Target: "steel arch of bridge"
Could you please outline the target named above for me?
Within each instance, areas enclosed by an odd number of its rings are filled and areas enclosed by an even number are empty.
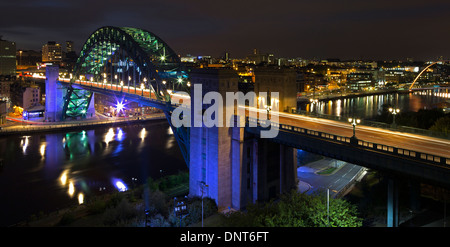
[[[102,81],[106,79],[107,82],[116,83],[120,81],[130,82],[129,78],[132,77],[132,81],[135,86],[140,87],[143,83],[145,88],[152,89],[157,100],[163,100],[168,101],[170,97],[167,90],[176,90],[189,92],[188,85],[188,75],[178,56],[164,41],[154,34],[148,31],[139,28],[106,26],[98,29],[87,39],[80,53],[80,55],[74,67],[72,81],[78,79],[82,76],[89,77],[93,77],[95,81]],[[125,73],[125,69],[128,73],[132,69],[132,75]],[[105,73],[108,68],[109,65],[111,69]]]
[[[92,33],[83,46],[72,73],[63,108],[63,119],[68,118],[85,117],[93,91],[78,88],[75,86],[81,77],[85,77],[84,81],[89,80],[106,84],[117,88],[119,81],[132,87],[150,89],[150,98],[163,102],[170,102],[170,94],[168,90],[184,91],[189,94],[189,78],[186,70],[178,56],[165,42],[153,33],[139,28],[106,26],[98,29]],[[166,109],[164,112],[176,138],[186,163],[189,168],[189,128],[184,127],[176,128],[171,124],[171,111]]]
[[[419,78],[427,69],[436,64],[442,62],[442,63],[447,61],[445,60],[441,61],[437,61],[430,64],[423,69],[415,78],[409,88],[410,91],[413,87],[415,83]]]

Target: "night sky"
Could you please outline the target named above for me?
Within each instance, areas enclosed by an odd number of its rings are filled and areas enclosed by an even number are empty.
[[[384,60],[413,58],[415,60],[434,60],[439,56],[450,59],[450,0],[410,0],[406,1],[388,0],[377,1],[361,0],[290,0],[261,0],[257,1],[237,0],[214,1],[210,0],[162,0],[158,1],[140,0],[111,0],[107,1],[85,0],[0,0],[0,33],[4,39],[17,42],[17,49],[29,49],[40,50],[42,45],[50,40],[63,43],[67,40],[74,40],[77,53],[92,32],[103,26],[125,26],[142,28],[154,33],[164,40],[179,54],[220,56],[226,51],[234,58],[243,58],[255,48],[264,53],[272,53],[277,57],[320,59],[332,58],[349,59]]]

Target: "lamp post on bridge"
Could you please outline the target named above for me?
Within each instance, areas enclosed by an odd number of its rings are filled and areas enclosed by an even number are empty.
[[[204,190],[208,187],[209,187],[206,183],[202,181],[200,185],[201,186],[201,190],[202,206],[202,226],[203,228],[204,212],[203,200]]]
[[[114,74],[114,79],[117,80],[118,80],[118,78],[117,73],[115,76]],[[111,91],[112,89],[112,82],[111,84]],[[117,84],[116,83],[116,85],[117,85]]]
[[[315,113],[317,112],[313,110],[316,108],[316,104],[318,108],[318,99],[311,98],[310,101],[310,105],[312,109],[311,108],[311,112]]]
[[[123,92],[123,86],[124,84],[122,80],[120,83],[121,88],[121,92]]]
[[[350,139],[350,143],[353,144],[357,144],[357,139],[355,133],[356,125],[360,123],[361,121],[360,119],[352,118],[348,118],[349,124],[350,122],[353,127],[353,135]]]
[[[389,108],[389,112],[393,114],[393,120],[392,127],[395,128],[396,128],[397,125],[396,124],[395,120],[396,116],[400,111],[400,109],[398,108],[391,108],[393,107]]]
[[[166,82],[167,81],[163,80],[162,83],[164,86],[165,89]],[[162,90],[164,90],[163,88]],[[160,93],[159,91],[158,93]],[[163,94],[163,96],[164,96],[164,95]]]
[[[144,84],[144,88],[146,83],[147,85],[147,79],[145,76],[143,79],[143,83],[141,83],[141,85]],[[149,96],[151,99],[151,94],[150,85],[149,88]]]
[[[141,90],[141,94],[143,97],[143,92],[145,87],[144,83],[141,83],[141,87],[140,85]]]

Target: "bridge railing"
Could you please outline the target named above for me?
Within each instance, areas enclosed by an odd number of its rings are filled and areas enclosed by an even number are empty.
[[[357,142],[352,142],[352,138],[308,129],[300,127],[276,123],[271,123],[272,128],[276,128],[280,131],[284,131],[296,134],[306,135],[309,136],[327,141],[335,142],[344,144],[355,145],[361,148],[378,152],[380,152],[399,157],[412,159],[434,164],[445,168],[450,169],[450,158],[443,157],[426,153],[392,146],[365,141],[357,139]],[[253,127],[269,129],[260,125],[269,126],[266,120],[257,119],[246,117],[246,127]]]
[[[30,132],[46,131],[59,130],[70,128],[92,127],[96,126],[116,124],[126,123],[130,123],[134,122],[139,123],[146,120],[155,119],[165,119],[164,114],[157,114],[149,116],[129,117],[121,119],[119,118],[103,120],[82,120],[75,122],[66,122],[58,124],[55,122],[41,122],[23,121],[23,124],[27,125],[18,125],[10,127],[7,127],[0,129],[0,136],[10,134],[14,134]]]
[[[180,107],[184,107],[185,105],[179,103],[175,103],[168,101],[162,101],[158,99],[152,97],[152,93],[150,89],[143,89],[117,85],[115,84],[105,84],[98,82],[92,81],[85,81],[75,80],[73,83],[77,85],[83,86],[83,88],[93,90],[93,89],[100,90],[110,90],[112,91],[130,95],[139,99],[154,103],[155,104],[164,104],[168,106],[173,108]],[[70,83],[69,79],[59,78],[59,82]],[[121,86],[122,87],[127,89],[126,90],[122,90]]]
[[[396,125],[398,126],[394,127],[390,124],[368,120],[361,119],[361,125],[372,127],[381,128],[394,131],[398,131],[408,133],[441,138],[446,139],[450,139],[450,135],[442,132],[433,131],[425,129],[421,129],[407,126]],[[293,113],[294,114],[302,115],[306,116],[332,120],[347,123],[347,118],[345,117],[332,115],[315,113],[300,110]]]

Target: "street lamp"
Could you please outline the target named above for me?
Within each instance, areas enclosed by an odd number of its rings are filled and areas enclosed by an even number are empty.
[[[396,127],[396,124],[395,119],[396,115],[400,112],[400,109],[398,108],[391,108],[393,107],[389,108],[389,113],[390,111],[393,115],[393,121],[392,126],[395,127]]]
[[[144,86],[145,88],[144,83],[141,83],[141,87],[140,85],[142,95],[143,97]]]
[[[202,226],[203,228],[204,212],[203,199],[203,195],[205,188],[209,187],[208,186],[205,182],[201,182],[201,190],[202,206]]]
[[[121,92],[123,92],[123,84],[124,84],[122,80],[120,83],[121,88]]]
[[[310,99],[311,107],[311,111],[312,113],[314,108],[315,110],[315,105],[318,104],[318,99],[314,99],[312,98]]]
[[[355,129],[356,125],[360,123],[360,119],[350,118],[348,118],[348,122],[352,124],[353,128],[353,134],[352,138],[356,138],[355,133]]]
[[[272,108],[271,105],[266,105],[267,113],[267,117],[270,121],[270,115],[269,115]]]

